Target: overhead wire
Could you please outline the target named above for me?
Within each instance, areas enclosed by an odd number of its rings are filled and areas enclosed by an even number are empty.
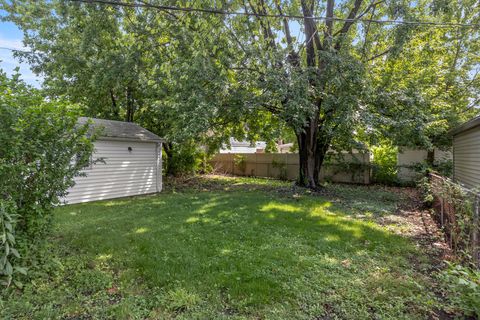
[[[190,13],[201,13],[221,15],[249,16],[269,18],[306,19],[330,21],[351,22],[365,22],[382,24],[401,25],[421,25],[448,28],[465,27],[474,28],[480,28],[480,23],[464,23],[446,22],[424,21],[395,20],[387,19],[387,20],[358,17],[350,19],[337,17],[315,16],[292,15],[242,11],[229,11],[211,8],[204,8],[182,7],[156,4],[144,2],[128,2],[109,0],[68,0],[69,2],[73,2],[89,4],[100,4],[114,6],[136,8],[147,8],[165,11],[178,11]]]

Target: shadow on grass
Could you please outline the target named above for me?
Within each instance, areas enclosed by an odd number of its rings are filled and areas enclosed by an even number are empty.
[[[407,258],[417,251],[408,240],[384,230],[372,222],[353,219],[343,206],[318,197],[282,198],[260,191],[246,191],[234,193],[218,192],[172,193],[128,200],[108,201],[62,207],[58,216],[59,232],[69,248],[97,262],[106,262],[121,272],[123,280],[143,282],[147,288],[160,291],[162,297],[175,296],[182,291],[195,306],[213,310],[211,315],[217,312],[266,314],[271,307],[278,304],[288,306],[287,314],[308,314],[314,316],[330,313],[345,315],[354,307],[357,316],[371,316],[377,312],[397,315],[407,312],[409,299],[421,290]]]

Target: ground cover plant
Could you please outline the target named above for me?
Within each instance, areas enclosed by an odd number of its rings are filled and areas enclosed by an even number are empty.
[[[0,318],[127,319],[325,319],[329,318],[354,319],[422,319],[438,314],[438,300],[435,295],[436,280],[431,276],[432,260],[408,235],[409,225],[396,218],[399,206],[407,200],[407,194],[392,188],[330,185],[320,194],[296,188],[289,182],[248,178],[209,178],[200,180],[194,179],[170,186],[162,194],[59,207],[56,212],[50,250],[55,258],[40,272],[32,273],[32,280],[21,292],[13,290],[0,301]]]

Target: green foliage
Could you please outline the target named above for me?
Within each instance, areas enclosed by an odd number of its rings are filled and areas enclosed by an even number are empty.
[[[180,144],[176,144],[171,150],[171,154],[164,157],[164,161],[166,169],[167,174],[175,176],[185,175],[189,175],[205,171],[208,171],[208,167],[205,162],[206,160],[207,154],[199,148],[197,144],[191,141],[187,141]]]
[[[426,176],[422,177],[417,183],[417,185],[422,195],[422,199],[425,206],[429,208],[431,208],[433,204],[434,200],[434,195],[432,190],[432,186],[430,182],[430,179]]]
[[[447,177],[452,177],[453,173],[453,161],[449,159],[445,159],[447,160],[435,160],[432,165],[426,161],[413,165],[413,169],[417,172],[424,176],[431,172],[433,172],[437,173],[442,176]]]
[[[444,286],[444,290],[446,290],[446,298],[454,312],[460,313],[466,316],[480,318],[480,271],[471,268],[456,264],[450,264],[448,268],[441,273],[440,276]]]
[[[427,204],[431,205],[437,202],[438,204],[435,208],[434,213],[437,219],[441,223],[449,243],[456,257],[462,262],[466,264],[478,264],[478,257],[473,257],[474,249],[478,244],[474,242],[473,233],[480,234],[480,227],[475,217],[475,203],[477,194],[448,179],[432,174],[427,178],[423,179],[421,184]]]
[[[403,197],[383,187],[375,186],[366,187],[339,185],[328,186],[324,196],[319,197],[304,189],[292,188],[292,183],[269,179],[220,177],[216,179],[204,178],[183,189],[157,195],[65,206],[58,208],[55,215],[55,232],[49,238],[51,245],[50,251],[58,260],[57,266],[24,287],[23,293],[14,292],[3,300],[0,318],[45,319],[90,317],[96,319],[308,319],[318,318],[361,319],[423,319],[435,312],[436,306],[432,288],[436,283],[433,278],[416,270],[413,256],[429,261],[408,238],[391,232],[392,228],[400,228],[398,219],[390,226],[375,221],[375,216],[384,217],[395,212]]]
[[[285,162],[273,160],[272,163],[272,167],[278,170],[279,171],[278,178],[278,179],[283,180],[287,180],[288,178],[287,165]]]
[[[373,156],[373,181],[386,184],[395,184],[397,181],[397,160],[398,148],[394,147],[390,145],[384,145],[382,146],[376,146],[371,148]]]
[[[90,137],[86,137],[88,126],[76,126],[78,111],[61,102],[44,99],[37,90],[28,87],[15,76],[11,80],[1,71],[0,76],[0,112],[2,119],[0,126],[0,204],[0,275],[5,279],[8,286],[11,282],[14,272],[25,273],[25,269],[19,267],[19,263],[24,263],[25,259],[20,260],[20,254],[24,258],[29,249],[42,239],[50,227],[51,214],[54,206],[59,204],[60,199],[73,184],[73,179],[89,161],[93,147]]]
[[[241,154],[235,154],[234,159],[234,163],[235,167],[239,169],[244,175],[246,171],[246,167],[247,163],[246,160],[246,156]]]
[[[265,139],[270,150],[273,141],[288,136],[290,141],[297,141],[306,132],[316,135],[316,143],[325,144],[322,148],[307,147],[325,151],[330,146],[348,151],[359,141],[378,142],[386,137],[399,146],[446,147],[451,143],[447,131],[475,113],[474,103],[480,99],[480,89],[476,71],[480,46],[478,28],[439,28],[431,26],[397,25],[338,21],[334,18],[360,17],[364,18],[475,24],[480,21],[475,0],[430,2],[352,1],[331,2],[334,6],[332,20],[303,19],[296,22],[277,18],[238,15],[232,16],[175,12],[150,8],[139,10],[130,7],[56,0],[48,1],[25,0],[19,1],[0,0],[0,7],[5,13],[2,19],[12,21],[24,31],[24,43],[36,54],[17,52],[18,56],[30,63],[34,71],[45,76],[44,87],[50,96],[64,95],[73,102],[82,104],[86,115],[138,122],[176,146],[193,139],[200,144],[218,147],[230,137],[252,140]],[[232,1],[220,3],[203,0],[188,4],[193,8],[217,8],[222,10],[312,16],[325,16],[325,4],[314,5],[314,1]],[[170,6],[185,6],[185,1],[169,1]],[[296,146],[304,151],[303,143]]]

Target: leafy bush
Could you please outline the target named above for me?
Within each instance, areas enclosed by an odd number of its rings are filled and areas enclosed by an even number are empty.
[[[27,86],[15,76],[10,79],[0,71],[0,113],[2,117],[0,124],[0,202],[0,277],[5,285],[9,286],[14,278],[14,273],[26,273],[25,269],[20,267],[20,261],[25,262],[25,256],[43,237],[49,229],[52,209],[66,193],[67,189],[72,186],[74,177],[78,175],[81,169],[88,164],[93,147],[91,140],[87,135],[88,125],[80,127],[76,125],[78,113],[70,107],[55,101],[48,101],[42,97],[39,91]]]
[[[373,158],[372,165],[373,163],[373,180],[379,183],[392,184],[397,183],[397,158],[398,148],[387,145],[372,148]]]
[[[166,154],[164,160],[167,174],[175,176],[189,175],[194,173],[208,171],[209,167],[206,163],[207,155],[195,142],[191,141],[184,141],[186,142],[171,144],[170,149],[170,157]]]
[[[288,174],[287,165],[286,163],[274,160],[272,162],[272,167],[278,169],[279,171],[278,179],[283,180],[287,180],[288,178]]]
[[[434,164],[430,164],[426,161],[421,162],[416,164],[411,167],[422,176],[424,176],[431,172],[434,172],[442,176],[447,177],[451,177],[453,173],[453,161],[448,159],[449,160],[437,160],[432,163]]]
[[[453,308],[461,312],[466,316],[472,316],[480,319],[480,271],[459,265],[450,265],[448,269],[442,272],[441,276],[446,292],[446,297]]]
[[[238,154],[237,153],[234,157],[234,161],[235,167],[237,167],[244,175],[246,171],[246,164],[247,166],[246,160],[246,156]]]

